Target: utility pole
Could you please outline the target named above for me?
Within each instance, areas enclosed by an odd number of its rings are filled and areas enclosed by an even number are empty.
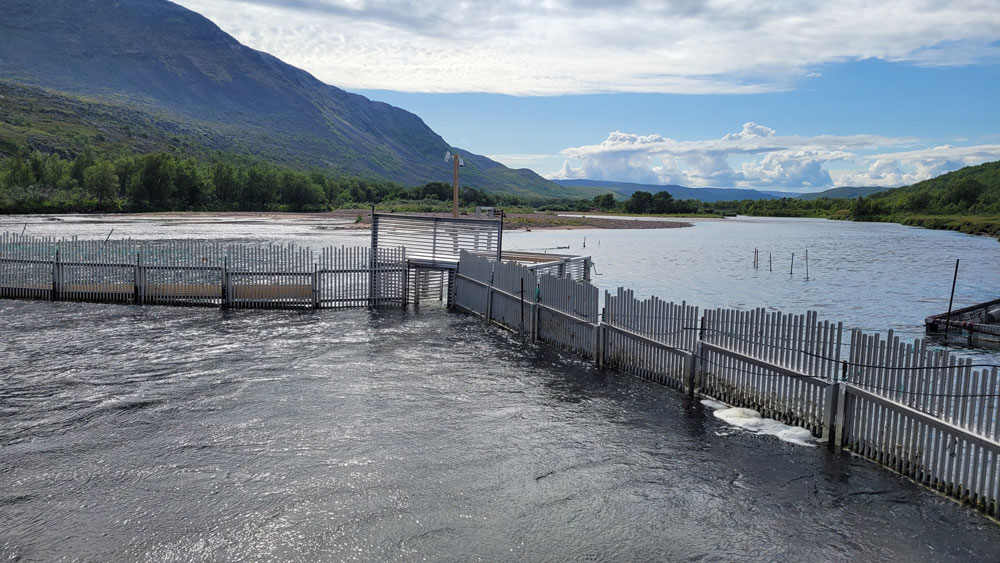
[[[452,161],[454,169],[453,176],[453,217],[458,219],[459,180],[459,167],[464,165],[464,161],[458,154],[454,154],[447,150],[445,157],[445,162]]]

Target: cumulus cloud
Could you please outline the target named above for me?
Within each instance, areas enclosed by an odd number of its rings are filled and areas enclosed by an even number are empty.
[[[914,182],[965,166],[1000,158],[1000,145],[984,145],[968,147],[940,146],[932,149],[910,150],[869,155],[872,151],[917,143],[916,139],[861,135],[782,136],[767,126],[748,121],[740,130],[715,140],[679,141],[657,134],[644,135],[615,131],[599,144],[567,148],[561,152],[567,159],[553,178],[579,178],[659,184],[680,184],[698,187],[750,187],[810,190],[814,191],[837,185],[867,185],[896,186]],[[832,174],[828,166],[835,162],[840,168]]]
[[[490,92],[521,95],[612,92],[711,93],[753,93],[787,89],[797,77],[809,75],[820,64],[871,58],[935,66],[963,65],[1000,57],[1000,12],[993,3],[974,0],[927,2],[912,0],[772,3],[768,2],[700,2],[691,0],[600,2],[573,0],[465,2],[382,0],[177,0],[182,4],[203,14],[248,45],[276,55],[340,87],[422,92]]]
[[[831,186],[833,182],[829,172],[822,167],[825,163],[852,157],[850,153],[842,151],[808,150],[794,150],[790,151],[776,151],[765,155],[758,161],[742,163],[744,179],[758,187],[825,188]]]
[[[944,145],[931,148],[878,154],[867,156],[863,159],[871,162],[867,169],[844,172],[835,179],[835,184],[841,186],[883,186],[890,187],[910,184],[931,178],[963,167],[1000,159],[1000,145],[982,145],[962,147]]]
[[[743,128],[741,132],[728,134],[723,137],[723,141],[736,141],[746,139],[755,138],[774,137],[775,133],[774,129],[751,122],[749,122],[744,124]]]

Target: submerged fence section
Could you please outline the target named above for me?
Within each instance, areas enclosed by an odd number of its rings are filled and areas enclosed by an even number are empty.
[[[600,362],[636,376],[678,389],[693,385],[697,334],[689,328],[698,324],[698,308],[685,303],[677,304],[665,302],[655,297],[644,300],[635,299],[633,291],[619,288],[616,295],[605,292],[604,322],[603,328],[598,330],[604,340],[599,344]]]
[[[321,249],[318,254],[311,249],[287,245],[224,244],[207,241],[88,241],[31,237],[6,233],[0,236],[0,297],[154,305],[183,305],[246,308],[322,308],[402,305],[406,303],[406,269],[404,248],[330,247]]]
[[[471,253],[462,253],[456,277],[456,306],[538,341],[554,344],[605,365],[678,389],[719,399],[735,406],[759,410],[761,415],[808,428],[816,437],[880,463],[994,516],[1000,516],[1000,375],[996,366],[978,366],[942,351],[931,351],[923,339],[905,343],[890,333],[887,338],[855,329],[846,334],[842,324],[819,319],[815,311],[795,316],[761,309],[750,311],[715,309],[699,313],[698,307],[656,299],[637,300],[631,290],[619,289],[616,294],[605,293],[603,316],[598,317],[598,289],[586,281],[539,275],[522,265],[499,262]]]
[[[838,419],[836,442],[858,454],[883,464],[922,483],[968,503],[993,516],[1000,515],[1000,383],[997,366],[977,366],[967,359],[958,359],[944,351],[928,349],[926,339],[903,342],[891,332],[885,337],[853,330],[849,361],[844,364],[844,395]]]
[[[764,416],[807,428],[815,435],[828,439],[835,390],[831,382],[840,369],[839,357],[842,341],[843,325],[818,320],[816,312],[799,315],[790,315],[758,309],[751,311],[716,309],[706,311],[699,329],[702,372],[701,388],[703,392],[731,404],[750,405]]]

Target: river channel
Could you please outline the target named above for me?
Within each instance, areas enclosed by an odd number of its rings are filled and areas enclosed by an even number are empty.
[[[0,309],[0,560],[162,561],[639,560],[996,561],[1000,526],[952,501],[849,454],[795,445],[729,427],[701,405],[672,390],[593,366],[435,306],[412,310],[231,311],[5,300]],[[996,292],[1000,247],[994,240],[892,226],[795,222],[727,219],[669,231],[560,231],[505,234],[510,248],[582,253],[582,236],[597,264],[596,283],[711,306],[818,308],[826,318],[911,331],[946,298],[955,257],[962,259],[959,292],[968,302]],[[115,224],[31,218],[25,230],[47,235],[112,236],[270,240],[308,245],[367,244],[366,234],[327,230],[321,222],[144,222]],[[809,248],[811,276],[752,268],[753,247],[781,256]],[[25,218],[0,218],[0,230],[22,226]],[[938,257],[919,260],[905,251],[922,248]]]

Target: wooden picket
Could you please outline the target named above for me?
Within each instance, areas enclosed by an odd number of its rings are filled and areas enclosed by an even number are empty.
[[[694,369],[693,361],[697,343],[698,308],[685,303],[677,304],[663,301],[656,297],[645,300],[636,299],[633,291],[619,288],[616,295],[605,292],[605,325],[603,351],[607,365],[649,380],[678,389],[691,385],[690,379]]]
[[[164,241],[112,241],[40,238],[4,233],[0,236],[0,297],[166,305],[192,305],[243,308],[307,308],[381,306],[405,303],[405,251],[401,248],[382,247],[373,255],[369,248],[322,248],[317,260],[312,249],[288,245],[252,245],[186,240]]]
[[[493,278],[493,289],[489,306],[490,320],[522,334],[528,334],[531,330],[532,311],[531,307],[534,300],[535,289],[538,283],[535,273],[525,266],[511,262],[499,262],[494,265]]]
[[[462,309],[486,317],[493,278],[493,266],[495,262],[484,256],[462,250],[457,272],[455,305]]]
[[[995,369],[974,370],[971,359],[957,358],[947,350],[929,350],[926,339],[904,342],[890,330],[886,336],[853,330],[846,380],[855,386],[979,435],[996,439],[1000,437],[1000,385]]]
[[[1000,515],[1000,443],[987,437],[949,424],[936,417],[883,397],[862,387],[844,385],[843,429],[836,444],[925,484],[995,517]],[[996,377],[995,367],[991,376]]]
[[[833,395],[832,383],[838,372],[843,329],[842,324],[818,320],[817,313],[811,311],[804,315],[790,315],[758,309],[751,311],[717,309],[706,311],[699,332],[701,338],[700,361],[702,367],[701,392],[733,405],[758,410],[763,416],[807,428],[817,436],[828,437],[831,431],[830,422]]]
[[[543,275],[538,278],[538,291],[536,295],[538,304],[537,339],[574,352],[588,359],[596,359],[598,351],[599,293],[597,288],[589,283],[571,278]],[[529,304],[534,292],[534,284],[524,290],[528,294]]]

